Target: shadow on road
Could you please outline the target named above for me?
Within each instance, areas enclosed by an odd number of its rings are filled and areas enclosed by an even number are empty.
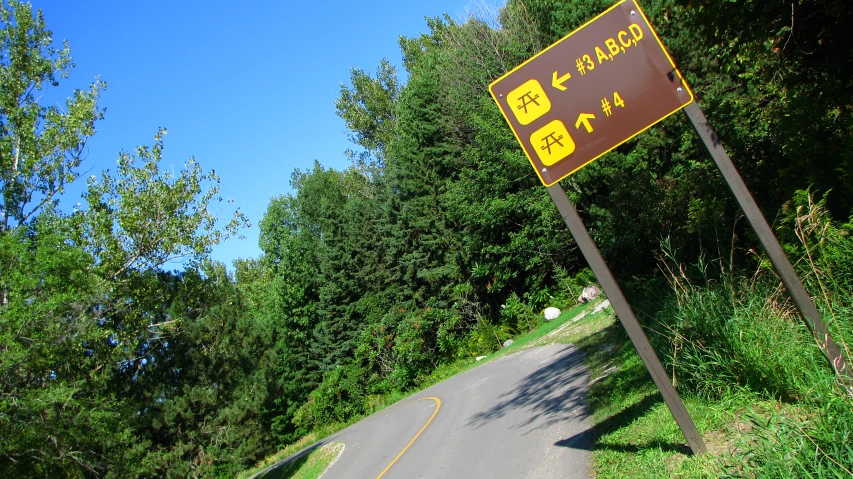
[[[690,455],[690,448],[685,444],[666,443],[657,441],[642,445],[626,444],[604,444],[596,442],[599,437],[631,424],[638,418],[644,415],[663,401],[660,395],[656,393],[647,395],[631,406],[597,424],[593,427],[571,437],[555,442],[556,446],[578,449],[592,450],[594,444],[594,449],[598,450],[602,449],[635,453],[643,450],[654,449],[659,449],[665,452],[676,452]]]
[[[538,428],[547,427],[560,422],[575,419],[581,420],[589,416],[586,406],[584,391],[587,380],[587,373],[583,365],[583,354],[577,349],[567,346],[565,350],[559,353],[556,360],[519,381],[514,389],[500,395],[498,403],[489,409],[471,416],[466,425],[477,429],[492,421],[503,417],[511,411],[524,408],[530,413],[525,420],[512,427],[519,428],[532,426],[525,434]]]

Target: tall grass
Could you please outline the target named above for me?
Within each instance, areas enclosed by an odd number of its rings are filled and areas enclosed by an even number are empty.
[[[815,343],[767,262],[760,259],[755,271],[736,270],[721,260],[711,262],[701,258],[695,265],[687,266],[675,261],[676,256],[665,243],[659,264],[675,294],[653,319],[652,327],[658,334],[654,339],[675,383],[685,393],[711,399],[722,399],[743,388],[792,405],[772,414],[753,414],[752,428],[745,434],[727,473],[732,477],[851,477],[853,466],[853,394],[836,375]],[[853,242],[849,233],[853,228],[853,221],[838,225],[830,219],[824,206],[826,200],[816,201],[809,192],[800,192],[786,208],[778,233],[848,364],[853,364],[849,339],[853,339]]]
[[[837,381],[824,364],[815,364],[809,375],[812,381],[812,386],[805,399],[796,410],[781,411],[768,415],[751,415],[752,430],[742,438],[738,454],[728,466],[730,477],[771,478],[796,478],[803,477],[826,478],[853,478],[853,409],[847,397],[838,387]]]
[[[792,400],[802,396],[807,381],[805,375],[812,362],[822,358],[810,335],[767,271],[746,277],[721,267],[716,280],[708,277],[708,266],[700,262],[697,269],[703,273],[703,282],[696,285],[681,265],[663,264],[676,295],[657,315],[653,328],[660,333],[657,344],[674,382],[683,389],[709,399],[718,399],[741,387],[783,400]]]

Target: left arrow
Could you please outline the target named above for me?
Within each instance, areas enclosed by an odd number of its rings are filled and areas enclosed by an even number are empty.
[[[558,72],[554,70],[552,77],[552,86],[562,91],[567,90],[567,87],[563,85],[567,80],[571,78],[571,73],[567,73],[564,75],[558,77]]]

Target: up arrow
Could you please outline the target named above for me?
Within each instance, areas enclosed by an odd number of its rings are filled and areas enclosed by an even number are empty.
[[[567,87],[563,85],[567,80],[571,78],[571,73],[566,73],[565,75],[558,77],[558,72],[554,70],[552,77],[552,86],[557,89],[563,91],[567,90]]]
[[[581,113],[578,118],[575,124],[576,129],[580,129],[580,126],[583,125],[588,133],[593,132],[593,128],[589,120],[596,118],[594,114]]]

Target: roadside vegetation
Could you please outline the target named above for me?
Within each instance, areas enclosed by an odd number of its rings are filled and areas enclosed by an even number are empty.
[[[590,403],[594,412],[596,440],[594,458],[595,477],[727,477],[772,478],[820,477],[844,478],[853,476],[853,395],[834,374],[782,290],[782,286],[764,262],[748,273],[734,271],[722,260],[685,265],[674,262],[665,245],[660,260],[670,290],[642,288],[638,291],[651,300],[637,301],[649,334],[708,446],[708,455],[693,457],[636,352],[615,318],[600,330],[576,343],[587,355],[586,361],[591,370]],[[851,224],[833,225],[822,203],[805,192],[790,204],[778,232],[799,239],[787,249],[798,262],[801,276],[806,279],[825,318],[829,318],[831,334],[838,339],[848,362],[851,358],[850,339],[852,330],[850,272],[853,265]]]
[[[153,144],[118,154],[118,168],[88,177],[79,202],[63,197],[69,184],[81,179],[85,145],[106,112],[99,102],[103,80],[69,89],[64,107],[40,104],[47,91],[73,86],[70,47],[54,39],[41,13],[15,0],[0,2],[0,477],[232,477],[273,453],[350,422],[500,350],[505,341],[536,331],[529,343],[562,339],[585,349],[595,376],[589,397],[597,418],[596,473],[603,478],[647,470],[646,476],[846,477],[851,461],[851,398],[840,386],[795,312],[691,126],[675,114],[562,182],[626,292],[715,454],[699,458],[686,457],[678,434],[621,331],[595,314],[560,332],[539,313],[548,305],[570,311],[593,276],[486,89],[490,82],[610,6],[611,0],[510,0],[498,11],[475,11],[469,19],[429,18],[423,35],[399,40],[405,76],[383,59],[374,70],[355,67],[334,106],[353,142],[352,166],[340,172],[320,165],[291,173],[292,193],[273,198],[259,226],[261,257],[236,261],[232,269],[209,260],[210,249],[249,225],[218,196],[219,178],[191,159],[178,174],[163,167],[166,130],[157,130]],[[848,0],[805,0],[793,2],[646,0],[643,6],[785,246],[850,365],[853,309],[853,83],[853,53],[847,41],[853,6]],[[183,261],[181,271],[167,271],[171,261]]]
[[[261,477],[268,479],[318,479],[337,459],[343,452],[345,447],[343,443],[335,442],[331,442],[320,445],[315,449],[265,472]]]

